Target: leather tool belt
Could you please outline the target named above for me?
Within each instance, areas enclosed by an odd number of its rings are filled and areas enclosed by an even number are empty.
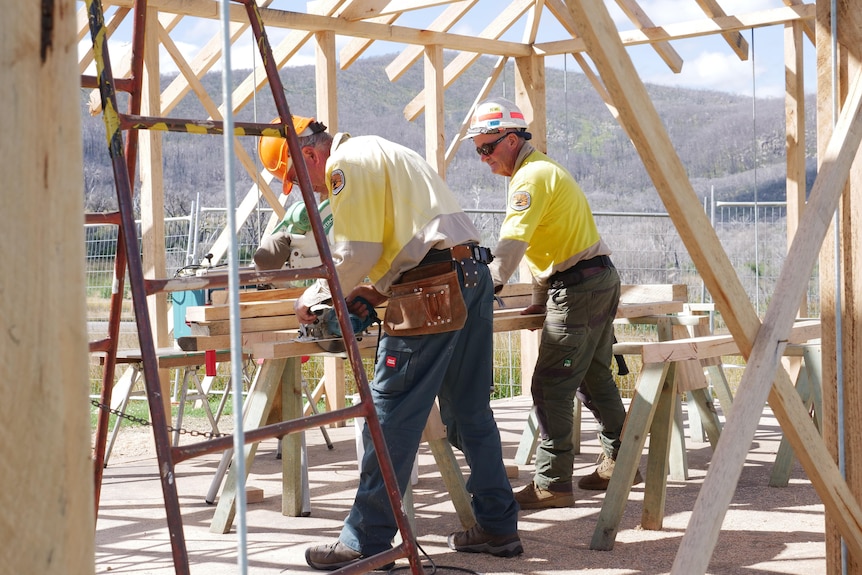
[[[494,258],[489,248],[472,243],[468,243],[441,250],[432,249],[419,264],[418,267],[423,267],[432,264],[447,262],[454,262],[461,266],[464,277],[464,288],[474,288],[478,283],[478,264],[490,264]]]
[[[552,289],[561,289],[575,285],[587,278],[602,272],[605,269],[614,267],[610,257],[606,255],[600,255],[587,260],[583,260],[566,270],[553,274],[549,279],[549,287]]]
[[[391,295],[388,301],[383,322],[383,329],[388,335],[399,336],[414,336],[448,332],[461,329],[466,321],[467,313],[457,272],[453,266],[453,262],[445,262],[421,265],[405,273],[399,281],[391,286]]]

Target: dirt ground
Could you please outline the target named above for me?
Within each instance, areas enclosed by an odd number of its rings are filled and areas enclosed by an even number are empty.
[[[460,573],[560,575],[583,573],[598,575],[662,575],[669,572],[709,465],[712,451],[709,444],[687,440],[689,480],[669,481],[664,525],[659,532],[640,528],[644,485],[633,487],[612,551],[595,551],[588,548],[605,494],[576,490],[576,504],[568,509],[521,511],[519,529],[526,552],[512,559],[451,552],[446,546],[446,535],[460,527],[431,453],[424,444],[419,453],[419,481],[414,487],[415,532],[419,544],[440,573]],[[767,484],[782,433],[766,408],[707,571],[712,575],[825,574],[824,511],[818,496],[796,461],[788,487],[774,489]],[[276,457],[276,440],[261,443],[247,485],[263,489],[264,501],[248,504],[246,519],[247,574],[267,575],[315,572],[303,561],[305,547],[335,539],[351,504],[358,476],[354,428],[350,426],[328,430],[334,449],[327,449],[320,430],[307,430],[311,513],[309,517],[288,517],[281,514],[281,463]],[[96,535],[96,573],[159,575],[175,573],[150,428],[121,430],[104,477]],[[228,535],[208,531],[215,507],[204,501],[220,457],[214,454],[179,464],[176,471],[185,541],[191,574],[214,575],[241,573],[236,522]],[[528,401],[518,399],[495,401],[494,406],[507,460],[514,458],[529,409]],[[584,413],[582,453],[576,457],[575,476],[590,473],[599,449],[588,411]],[[515,490],[530,481],[532,466],[526,465],[512,482]],[[410,573],[406,559],[398,560],[399,573]],[[202,422],[186,422],[190,428]],[[460,458],[465,475],[469,470]]]

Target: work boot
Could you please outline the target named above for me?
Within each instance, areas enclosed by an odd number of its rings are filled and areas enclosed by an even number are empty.
[[[365,558],[361,553],[350,548],[344,544],[339,539],[333,543],[320,545],[307,548],[305,554],[305,558],[308,565],[316,569],[331,571],[344,567]],[[393,562],[377,569],[384,570],[388,570],[395,566]]]
[[[557,490],[543,489],[532,482],[513,495],[522,509],[558,508],[569,507],[574,503],[574,497],[569,484],[567,490],[561,487]]]
[[[615,466],[615,461],[603,453],[598,457],[597,467],[592,473],[581,478],[578,482],[578,488],[586,490],[595,490],[602,491],[606,491]],[[638,468],[636,472],[632,485],[638,485],[644,481]]]
[[[496,535],[488,533],[476,523],[471,529],[451,533],[448,537],[448,547],[453,550],[461,552],[484,553],[501,557],[513,557],[523,553],[523,548],[517,532],[505,535]]]

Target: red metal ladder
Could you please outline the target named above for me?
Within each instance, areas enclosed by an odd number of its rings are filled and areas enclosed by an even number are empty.
[[[135,231],[132,178],[137,152],[137,129],[155,129],[188,132],[191,125],[196,133],[224,134],[224,123],[215,121],[141,117],[143,54],[147,0],[136,0],[133,15],[132,79],[114,80],[111,68],[103,9],[100,0],[87,0],[86,4],[97,72],[97,77],[82,77],[82,87],[99,88],[118,201],[118,212],[88,215],[86,223],[106,223],[118,226],[116,261],[107,338],[90,343],[90,351],[105,354],[101,396],[101,405],[110,405],[117,350],[125,271],[128,275],[136,321],[145,383],[175,569],[177,575],[188,575],[190,571],[176,484],[175,465],[187,459],[232,448],[233,437],[220,437],[184,446],[172,447],[163,403],[155,345],[146,302],[147,297],[157,293],[228,286],[228,276],[163,279],[145,279]],[[370,394],[370,390],[346,306],[304,162],[296,162],[300,187],[322,263],[314,268],[259,272],[241,272],[239,285],[270,283],[274,280],[300,280],[324,278],[329,282],[335,309],[345,340],[348,359],[354,374],[361,401],[354,406],[270,425],[249,431],[245,437],[246,444],[356,417],[365,417],[377,453],[388,495],[403,542],[395,548],[339,570],[344,573],[364,572],[406,556],[415,575],[423,573],[411,527],[403,507],[393,468]],[[266,71],[279,117],[288,120],[281,124],[235,123],[234,135],[285,137],[292,157],[302,158],[282,84],[256,3],[252,0],[236,0],[245,7]],[[103,408],[98,418],[95,451],[95,505],[98,512],[109,412]],[[117,105],[117,90],[129,92],[129,113],[121,114]],[[123,131],[129,133],[124,142]]]

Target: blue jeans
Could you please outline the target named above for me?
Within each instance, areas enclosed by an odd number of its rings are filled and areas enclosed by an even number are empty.
[[[459,272],[468,317],[462,330],[438,334],[408,337],[382,336],[377,354],[374,378],[370,385],[372,398],[395,471],[400,492],[405,493],[422,433],[435,398],[439,396],[441,415],[451,441],[463,451],[472,471],[466,485],[472,497],[472,508],[479,525],[492,534],[508,534],[517,532],[517,506],[504,468],[500,435],[490,407],[490,393],[493,383],[493,289],[487,265],[479,265],[479,286],[465,289]],[[362,435],[366,448],[361,467],[360,481],[354,503],[340,535],[341,542],[366,556],[376,554],[391,548],[397,525],[389,502],[374,448],[366,425]]]
[[[626,413],[611,370],[613,356],[614,320],[620,296],[620,278],[615,268],[607,269],[572,286],[550,290],[538,357],[531,387],[541,438],[537,450],[534,483],[545,490],[554,485],[564,488],[571,486],[574,457],[572,435],[574,400],[579,384],[583,382],[598,416],[599,438],[604,453],[612,459],[616,458]]]

